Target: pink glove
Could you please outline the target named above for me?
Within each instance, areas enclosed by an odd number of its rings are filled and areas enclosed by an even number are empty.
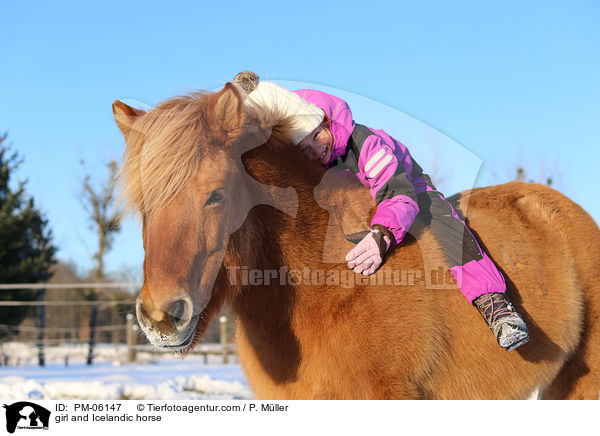
[[[391,244],[390,239],[379,230],[372,228],[366,236],[346,255],[345,259],[348,263],[349,268],[360,274],[369,275],[375,272],[379,267],[383,261],[384,256]]]

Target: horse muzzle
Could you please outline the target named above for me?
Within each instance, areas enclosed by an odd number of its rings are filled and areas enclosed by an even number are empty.
[[[192,345],[195,330],[198,319],[198,315],[194,315],[194,306],[192,300],[186,296],[182,296],[166,303],[165,307],[159,307],[155,305],[151,298],[145,298],[141,295],[137,298],[136,305],[136,313],[139,324],[148,339],[154,346],[175,351],[181,351],[188,348]]]

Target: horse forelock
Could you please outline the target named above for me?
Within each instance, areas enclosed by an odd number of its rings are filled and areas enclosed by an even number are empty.
[[[123,161],[117,176],[117,180],[121,193],[120,199],[124,214],[138,214],[143,215],[153,209],[164,204],[181,191],[197,170],[201,159],[216,148],[214,137],[218,132],[214,131],[215,115],[211,110],[213,103],[210,97],[215,93],[199,91],[186,95],[172,98],[163,102],[136,120],[128,137]]]
[[[252,137],[257,147],[262,143],[267,147],[271,162],[258,170],[272,175],[271,180],[284,178],[295,179],[295,183],[301,183],[303,178],[314,179],[314,170],[306,167],[313,167],[289,141],[289,129],[285,121],[277,121],[269,111],[260,112],[253,108],[246,108],[244,120],[236,129],[223,129],[219,127],[227,115],[214,112],[218,93],[206,91],[196,91],[189,94],[168,99],[138,118],[134,123],[128,136],[124,158],[116,179],[120,189],[120,201],[123,214],[143,215],[154,209],[163,205],[180,192],[196,173],[202,160],[234,138]]]

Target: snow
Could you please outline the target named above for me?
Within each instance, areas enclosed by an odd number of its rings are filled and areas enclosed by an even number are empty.
[[[37,365],[37,349],[30,344],[14,343],[4,343],[1,350],[9,357],[9,366],[0,366],[0,398],[4,400],[47,400],[66,399],[111,400],[129,399],[136,400],[174,400],[197,399],[211,400],[252,399],[252,393],[242,369],[234,357],[229,356],[233,363],[222,364],[220,355],[209,355],[207,364],[202,356],[191,355],[183,359],[171,353],[138,352],[138,363],[125,363],[127,349],[123,346],[116,347],[111,344],[100,344],[96,347],[94,365],[86,366],[87,345],[65,345],[47,348],[45,352],[47,364],[42,368]],[[203,344],[203,349],[211,349],[215,352],[219,351],[220,344]],[[532,400],[538,399],[537,389],[528,397]],[[65,355],[69,355],[69,364],[65,367]]]
[[[7,400],[73,399],[106,400],[132,399],[136,400],[221,399],[251,399],[252,395],[239,363],[220,364],[221,356],[209,356],[207,364],[202,357],[193,355],[182,359],[172,354],[163,354],[146,352],[138,354],[138,363],[123,363],[126,349],[104,344],[97,347],[93,366],[85,365],[86,345],[74,345],[46,349],[46,365],[42,367],[37,366],[37,350],[27,344],[4,344],[3,350],[9,357],[9,366],[0,366],[0,398]],[[69,364],[65,366],[65,351],[69,351]]]

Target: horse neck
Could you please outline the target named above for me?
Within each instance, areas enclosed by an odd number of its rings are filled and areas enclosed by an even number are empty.
[[[298,205],[295,217],[291,217],[279,209],[264,205],[256,206],[251,209],[243,226],[237,231],[236,238],[237,263],[256,270],[264,277],[266,271],[277,271],[278,279],[282,273],[281,268],[291,269],[314,265],[319,260],[329,216],[315,201],[314,189],[324,173],[324,168],[309,162],[296,150],[288,144],[274,141],[251,150],[242,156],[247,174],[264,185],[277,188],[272,191],[268,188],[264,190],[271,193],[292,188],[296,191]],[[298,294],[294,286],[282,284],[281,280],[276,280],[265,286],[258,292],[255,286],[242,286],[241,296],[245,307],[255,307],[256,303],[284,299],[288,307],[291,302],[289,298],[281,295]],[[282,305],[272,305],[275,311]],[[279,204],[277,200],[270,204]]]
[[[298,190],[299,204],[297,215],[293,218],[269,206],[260,205],[252,209],[244,226],[239,230],[238,237],[245,238],[244,242],[238,241],[242,245],[247,244],[247,248],[253,248],[240,257],[240,265],[248,265],[248,276],[253,268],[264,277],[260,285],[243,284],[232,305],[240,323],[240,330],[243,336],[271,377],[275,379],[289,379],[298,365],[300,357],[300,345],[304,339],[303,333],[298,331],[296,320],[304,315],[311,299],[310,293],[317,293],[321,290],[314,286],[303,287],[294,285],[289,281],[288,270],[294,269],[301,270],[305,267],[315,267],[318,263],[328,217],[327,213],[317,205],[312,195],[312,189]],[[276,276],[267,282],[266,277],[270,272]]]
[[[247,313],[253,319],[263,318],[263,322],[267,322],[271,314],[275,320],[280,312],[289,312],[300,295],[304,296],[306,291],[295,286],[288,276],[290,271],[321,266],[320,259],[328,217],[327,212],[320,208],[315,201],[311,189],[298,190],[298,209],[295,217],[291,217],[280,210],[266,205],[255,206],[249,213],[247,220],[234,236],[236,240],[235,247],[237,251],[234,263],[240,267],[238,271],[242,274],[239,291],[236,298],[235,306],[242,314]],[[260,312],[261,316],[256,317],[256,312]]]

